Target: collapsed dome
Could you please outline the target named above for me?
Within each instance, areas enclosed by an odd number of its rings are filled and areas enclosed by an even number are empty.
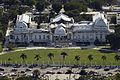
[[[64,25],[57,25],[59,26],[55,29],[55,33],[54,31],[55,36],[65,36],[66,35],[66,31],[64,27],[62,26]]]

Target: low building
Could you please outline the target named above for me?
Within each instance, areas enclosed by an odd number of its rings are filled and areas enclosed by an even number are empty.
[[[118,5],[113,5],[111,6],[102,6],[102,10],[105,11],[114,11],[119,12],[120,10],[120,6]]]

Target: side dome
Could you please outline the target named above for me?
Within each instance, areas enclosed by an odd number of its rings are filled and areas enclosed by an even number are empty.
[[[25,29],[29,26],[24,22],[16,22],[16,24],[15,28],[21,29]]]
[[[95,26],[98,27],[107,27],[107,20],[105,19],[99,18],[95,20]]]
[[[58,26],[55,30],[54,35],[59,36],[65,36],[66,35],[66,31],[64,27],[62,25],[58,25]]]

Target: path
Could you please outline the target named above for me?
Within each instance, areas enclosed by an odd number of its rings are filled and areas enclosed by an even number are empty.
[[[81,48],[90,49],[94,49],[98,50],[104,47],[97,47],[92,45],[90,46],[78,47],[70,47],[60,48],[48,47],[23,47],[21,50],[20,48],[16,50],[12,51],[4,51],[1,53],[0,54],[1,55],[7,53],[14,52],[27,50],[40,49],[83,49]]]

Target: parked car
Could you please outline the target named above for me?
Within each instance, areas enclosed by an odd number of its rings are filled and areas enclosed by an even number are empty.
[[[110,69],[109,68],[105,68],[104,71],[109,71]]]
[[[25,71],[21,71],[21,73],[25,73]]]
[[[29,68],[25,70],[26,72],[31,71],[33,70],[31,69],[29,69]]]
[[[45,73],[47,74],[55,74],[55,72],[49,71],[47,72]]]
[[[12,69],[11,72],[16,72],[18,70],[16,69]]]
[[[55,48],[62,48],[62,46],[60,45],[56,45]]]
[[[0,68],[0,71],[4,71],[4,69],[2,68]]]

